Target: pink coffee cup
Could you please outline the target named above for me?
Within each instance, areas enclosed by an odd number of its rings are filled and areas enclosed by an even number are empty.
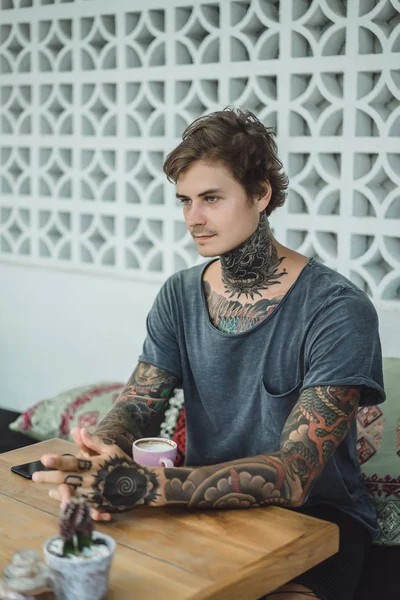
[[[142,438],[137,440],[133,444],[133,459],[139,464],[143,466],[156,467],[160,466],[169,467],[173,467],[177,452],[177,444],[172,440],[164,438]]]

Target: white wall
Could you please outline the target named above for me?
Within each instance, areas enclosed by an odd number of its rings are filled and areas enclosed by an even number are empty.
[[[126,382],[136,364],[145,335],[145,318],[159,287],[157,284],[142,283],[106,277],[20,266],[0,265],[0,406],[15,410],[22,410],[37,401],[77,385],[108,380]]]

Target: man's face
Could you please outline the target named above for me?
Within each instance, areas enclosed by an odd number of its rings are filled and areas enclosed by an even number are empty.
[[[185,221],[188,228],[196,243],[199,253],[205,257],[212,257],[222,255],[236,248],[252,235],[258,226],[261,211],[267,206],[269,199],[255,201],[250,203],[243,187],[234,179],[229,170],[221,163],[208,164],[202,161],[197,161],[183,173],[179,177],[177,183],[177,196],[182,203]]]

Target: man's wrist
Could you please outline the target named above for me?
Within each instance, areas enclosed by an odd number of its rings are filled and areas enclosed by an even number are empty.
[[[159,495],[157,506],[173,505],[188,506],[190,502],[192,485],[185,486],[185,482],[195,469],[187,467],[167,467],[159,468],[154,469],[157,471],[157,477],[160,487],[158,491]]]
[[[157,490],[157,495],[155,499],[148,505],[151,507],[161,507],[166,505],[165,488],[165,484],[166,480],[163,467],[147,467],[147,469],[153,473],[157,479],[159,486]]]

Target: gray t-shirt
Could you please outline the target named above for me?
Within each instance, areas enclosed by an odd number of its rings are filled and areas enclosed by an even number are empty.
[[[210,320],[202,283],[202,275],[208,263],[178,272],[168,279],[161,289],[147,318],[147,336],[139,359],[169,371],[177,376],[184,391],[186,415],[186,466],[198,466],[219,463],[279,451],[281,431],[301,392],[306,388],[319,385],[363,385],[360,405],[381,403],[384,399],[381,350],[376,311],[366,294],[345,277],[310,258],[298,278],[272,313],[251,330],[236,334],[227,334],[214,327]],[[305,506],[330,504],[360,520],[373,535],[377,534],[375,514],[362,481],[356,450],[356,426],[354,422],[349,434],[329,460],[324,470],[313,486]]]

